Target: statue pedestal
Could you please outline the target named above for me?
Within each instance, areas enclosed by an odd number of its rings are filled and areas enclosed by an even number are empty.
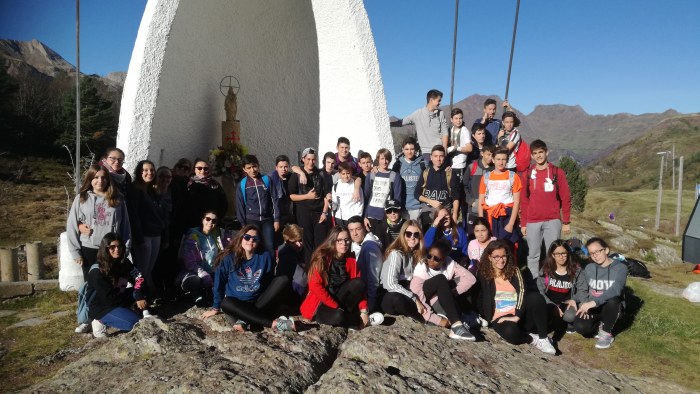
[[[236,214],[235,204],[236,198],[236,183],[230,174],[226,174],[221,177],[221,184],[226,195],[228,204],[227,216],[235,218]],[[228,142],[240,143],[240,121],[236,120],[232,120],[230,121],[222,121],[221,126],[222,146],[225,146]]]
[[[236,218],[236,209],[235,205],[236,195],[236,189],[237,185],[233,178],[230,174],[225,174],[221,176],[220,183],[226,195],[228,204],[227,213],[226,217]]]
[[[236,120],[230,121],[222,121],[221,127],[222,127],[221,131],[222,139],[222,145],[224,145],[228,142],[240,143],[240,121]]]

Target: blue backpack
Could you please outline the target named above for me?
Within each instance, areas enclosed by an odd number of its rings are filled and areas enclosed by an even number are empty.
[[[78,304],[76,314],[77,312],[77,319],[79,324],[89,324],[91,321],[89,317],[89,306],[90,302],[94,299],[95,294],[95,290],[93,288],[89,288],[88,282],[84,282],[81,286],[78,291]],[[90,269],[91,272],[94,269],[99,269],[99,264],[93,264]]]
[[[243,200],[245,206],[247,198],[245,191],[245,187],[246,181],[248,177],[244,177],[240,182],[239,185]],[[267,189],[270,189],[270,180],[268,176],[266,175],[262,175],[262,179],[264,184]]]

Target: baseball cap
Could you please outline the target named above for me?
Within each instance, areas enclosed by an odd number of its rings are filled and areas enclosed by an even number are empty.
[[[385,204],[385,210],[394,209],[399,209],[400,211],[400,205],[397,200],[392,199],[388,199]]]
[[[306,155],[311,154],[316,154],[316,150],[314,148],[308,147],[302,151],[302,160]]]

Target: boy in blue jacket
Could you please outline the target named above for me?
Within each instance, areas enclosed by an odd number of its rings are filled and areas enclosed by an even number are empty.
[[[236,194],[236,215],[238,220],[242,226],[249,225],[254,225],[261,229],[263,241],[266,249],[274,257],[274,233],[279,230],[280,222],[280,213],[278,205],[279,200],[275,195],[274,188],[271,187],[271,181],[268,175],[261,175],[259,169],[259,162],[256,156],[252,155],[245,155],[243,162],[243,169],[246,175],[240,182]]]

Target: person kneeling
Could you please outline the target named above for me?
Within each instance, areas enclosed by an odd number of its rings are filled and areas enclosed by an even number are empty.
[[[530,291],[525,288],[525,283],[520,271],[514,261],[511,244],[503,240],[497,240],[488,244],[482,255],[477,274],[480,283],[479,306],[481,315],[504,340],[515,345],[530,343],[543,353],[557,354],[549,339],[547,323],[548,315],[545,299],[538,291]]]
[[[336,226],[331,231],[324,242],[313,252],[308,273],[308,293],[300,309],[303,316],[307,319],[332,326],[365,328],[369,322],[366,286],[360,277],[356,261],[350,251],[351,238],[347,229],[341,226]]]
[[[292,331],[296,329],[293,319],[282,316],[274,320],[269,317],[269,311],[285,292],[289,285],[287,276],[274,277],[273,264],[269,252],[261,250],[260,232],[255,225],[247,225],[242,228],[229,246],[216,259],[217,268],[215,273],[213,293],[213,308],[203,313],[201,318],[206,319],[222,311],[228,315],[238,319],[234,325],[235,331],[244,331],[248,329],[250,323],[265,327],[275,328],[279,331]]]
[[[417,294],[420,301],[417,305],[419,310],[425,321],[444,327],[450,327],[449,338],[476,341],[475,336],[470,332],[468,327],[463,324],[458,306],[457,296],[465,294],[475,283],[476,279],[468,270],[455,262],[446,255],[451,248],[447,240],[439,239],[429,249],[425,260],[418,263],[414,270],[410,285],[411,292]],[[439,315],[444,311],[444,317]]]
[[[136,300],[136,307],[142,310],[146,309],[146,301],[141,292],[144,280],[138,269],[126,258],[125,245],[120,236],[115,233],[107,233],[101,241],[97,256],[97,263],[90,268],[88,274],[88,289],[95,291],[89,303],[89,317],[92,321],[92,329],[94,337],[106,337],[106,327],[114,327],[121,331],[130,331],[139,320],[141,316],[130,308]]]

